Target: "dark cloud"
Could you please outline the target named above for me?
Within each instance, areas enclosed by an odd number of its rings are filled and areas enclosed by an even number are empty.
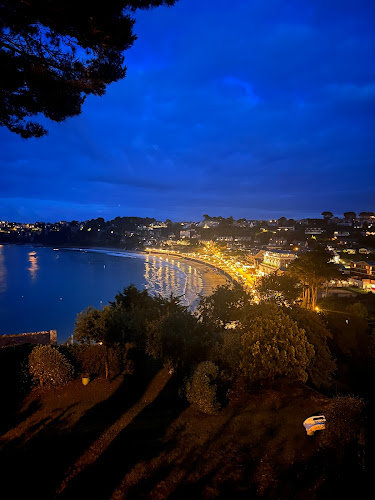
[[[281,215],[293,216],[315,215],[326,209],[339,212],[349,209],[373,210],[374,184],[353,182],[356,174],[371,179],[375,155],[373,136],[375,117],[375,72],[373,64],[375,33],[372,26],[375,10],[373,3],[365,0],[352,1],[236,0],[230,4],[212,1],[180,0],[173,8],[144,11],[137,17],[136,30],[139,38],[126,57],[128,72],[126,79],[111,86],[103,98],[88,98],[81,116],[59,124],[51,124],[48,138],[24,141],[0,128],[2,179],[0,217],[7,219],[86,219],[99,214],[107,218],[132,214],[197,220],[203,213],[266,218]]]

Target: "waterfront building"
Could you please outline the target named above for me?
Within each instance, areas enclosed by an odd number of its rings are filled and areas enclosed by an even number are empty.
[[[359,278],[363,280],[375,280],[375,261],[361,261],[357,262],[351,261],[350,266],[350,275],[354,277],[354,276]]]
[[[263,260],[259,266],[259,271],[263,274],[271,274],[276,272],[279,274],[285,272],[288,266],[291,262],[297,258],[296,254],[282,250],[275,250],[271,251],[265,251],[263,256]]]

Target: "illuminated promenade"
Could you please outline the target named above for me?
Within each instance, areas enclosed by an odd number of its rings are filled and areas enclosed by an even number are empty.
[[[254,276],[249,271],[250,267],[240,262],[234,258],[228,258],[223,256],[221,252],[220,252],[211,245],[207,244],[205,250],[206,254],[198,254],[193,252],[189,253],[182,253],[178,251],[169,249],[157,249],[147,248],[146,251],[151,254],[161,254],[175,256],[184,259],[195,261],[215,268],[220,271],[232,281],[239,283],[247,288],[252,289],[254,281]]]

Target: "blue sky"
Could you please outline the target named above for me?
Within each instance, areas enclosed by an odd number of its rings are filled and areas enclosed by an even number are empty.
[[[109,219],[119,216],[145,216],[176,220],[199,220],[203,214],[253,218],[265,218],[317,216],[325,209],[339,215],[348,210],[374,210],[375,110],[375,4],[369,0],[266,0],[234,0],[227,2],[216,0],[180,0],[173,8],[160,8],[136,14],[135,31],[139,38],[126,54],[127,74],[125,79],[109,87],[104,97],[88,97],[80,116],[59,124],[48,122],[49,135],[44,138],[24,140],[0,127],[1,177],[0,219],[22,221],[87,219],[100,216]]]

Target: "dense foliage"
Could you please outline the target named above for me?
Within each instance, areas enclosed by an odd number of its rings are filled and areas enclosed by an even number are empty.
[[[1,72],[0,85],[0,124],[25,138],[38,137],[46,133],[44,126],[27,119],[40,113],[55,121],[62,121],[68,117],[80,114],[82,105],[86,96],[91,94],[100,96],[105,93],[107,85],[124,77],[126,72],[123,53],[132,46],[136,38],[133,32],[135,10],[165,5],[173,5],[176,0],[152,0],[128,1],[108,0],[104,3],[85,0],[75,2],[68,0],[62,2],[46,0],[38,1],[6,0],[0,4],[0,66],[7,69]]]
[[[198,313],[204,323],[208,323],[217,328],[226,328],[241,320],[242,315],[245,312],[251,301],[250,296],[241,285],[234,283],[236,284],[228,284],[218,287],[210,296],[202,298],[198,306]]]
[[[312,311],[297,307],[284,309],[286,313],[297,323],[299,327],[304,329],[307,340],[314,347],[314,353],[307,369],[309,380],[316,388],[325,387],[329,387],[332,383],[332,377],[337,368],[335,361],[332,359],[332,355],[328,343],[333,338],[321,316]]]
[[[66,357],[56,348],[48,345],[44,346],[40,346],[36,346],[29,355],[29,370],[34,380],[40,383],[40,386],[48,386],[63,385],[73,378],[73,370],[72,366]]]
[[[294,276],[285,274],[281,275],[273,274],[263,276],[256,284],[255,289],[260,300],[263,301],[267,300],[272,301],[280,305],[285,304],[294,304],[301,294],[301,288],[298,279]]]
[[[331,332],[336,330],[332,327],[330,315],[326,317],[279,298],[288,296],[288,283],[293,295],[295,288],[295,279],[280,280],[274,275],[271,280],[276,290],[281,281],[284,290],[277,300],[266,295],[260,303],[254,303],[249,294],[238,285],[227,285],[217,288],[211,296],[202,298],[194,315],[182,304],[178,297],[150,296],[147,290],[139,291],[132,285],[116,295],[115,300],[101,310],[90,307],[77,316],[75,339],[93,350],[85,362],[81,352],[80,367],[87,367],[87,371],[101,373],[104,363],[106,375],[122,372],[129,365],[128,352],[140,352],[161,361],[189,379],[190,399],[194,387],[193,380],[203,380],[204,367],[214,366],[220,393],[224,393],[240,377],[244,377],[250,385],[255,382],[283,377],[308,383],[316,388],[330,388],[338,366],[331,354],[331,343],[335,348],[335,355],[340,352],[342,341],[334,339]],[[349,317],[358,319],[349,322],[339,315],[347,330],[359,321],[363,322],[364,309],[356,306],[351,308]],[[206,377],[212,381],[212,373]]]
[[[307,368],[314,354],[314,349],[307,339],[304,330],[298,327],[297,323],[280,310],[274,309],[272,316],[255,317],[249,324],[248,329],[241,337],[241,368],[244,374],[251,382],[266,379],[273,379],[278,376],[285,376],[289,378],[306,382],[308,378]]]
[[[212,362],[206,361],[200,363],[195,370],[191,380],[188,381],[186,385],[186,393],[188,401],[204,413],[211,414],[218,413],[220,407],[216,397],[217,388],[215,381],[219,373],[219,368]]]
[[[317,296],[319,288],[321,288],[324,283],[328,283],[332,279],[339,276],[339,273],[333,263],[330,263],[331,253],[325,250],[320,248],[312,252],[308,252],[299,256],[296,260],[290,263],[288,269],[288,274],[298,279],[304,285],[303,289],[302,306],[308,309],[315,309],[317,302]]]

